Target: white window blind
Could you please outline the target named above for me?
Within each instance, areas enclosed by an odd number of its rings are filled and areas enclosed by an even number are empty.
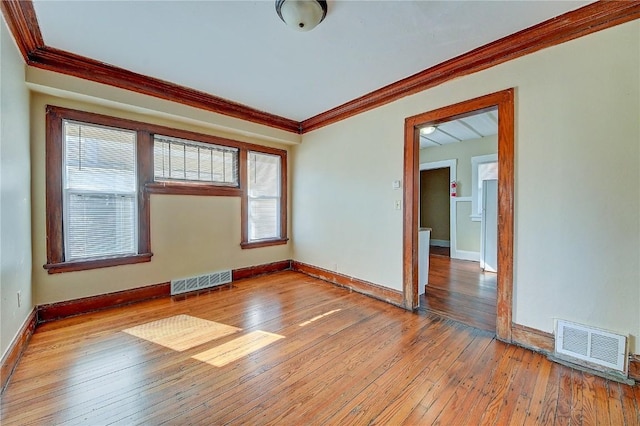
[[[248,239],[252,241],[279,238],[281,234],[280,224],[281,182],[281,156],[249,151],[248,156]]]
[[[234,148],[202,143],[170,137],[155,135],[154,140],[154,180],[170,180],[214,183],[219,185],[238,186],[238,150]]]
[[[136,136],[135,132],[64,120],[63,190],[63,218],[65,257],[67,261],[137,254],[138,230],[136,160]]]

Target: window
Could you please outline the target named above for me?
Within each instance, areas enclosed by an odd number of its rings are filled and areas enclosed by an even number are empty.
[[[149,209],[148,196],[143,190],[144,175],[148,174],[147,167],[139,160],[145,148],[144,135],[137,131],[133,122],[49,106],[47,110],[46,159],[46,204],[47,262],[44,266],[50,274],[151,261],[149,235]]]
[[[164,194],[241,197],[241,248],[255,248],[287,243],[287,177],[286,151],[187,131],[51,106],[47,106],[46,132],[46,206],[47,262],[44,266],[49,273],[59,273],[150,261],[152,256],[150,245],[150,194]]]
[[[284,195],[286,191],[286,167],[285,158],[282,154],[247,151],[247,190],[243,202],[243,218],[245,222],[242,248],[260,247],[260,246],[286,243],[286,203]]]
[[[482,188],[484,180],[498,179],[498,162],[497,154],[488,154],[490,155],[477,156],[471,158],[472,168],[472,213],[470,217],[474,221],[481,221],[482,215]]]
[[[63,150],[63,227],[66,231],[64,237],[65,259],[71,261],[137,254],[137,219],[136,136],[135,132],[104,127],[65,120],[63,124],[64,129]]]
[[[248,152],[248,215],[249,241],[255,241],[278,238],[280,234],[279,212],[280,196],[280,157],[274,155]]]
[[[238,149],[201,143],[163,136],[154,135],[154,177],[155,181],[171,180],[213,183],[238,187]]]

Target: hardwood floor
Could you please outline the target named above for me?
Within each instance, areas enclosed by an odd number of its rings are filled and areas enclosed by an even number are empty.
[[[288,425],[319,424],[446,424],[532,424],[636,425],[640,423],[640,390],[554,364],[539,354],[497,341],[492,334],[433,314],[410,312],[292,271],[235,282],[232,287],[179,299],[160,299],[45,324],[37,329],[1,400],[1,425],[204,424],[283,424]]]
[[[496,318],[497,274],[482,271],[477,262],[464,261],[438,255],[430,255],[429,282],[425,294],[420,295],[420,311],[430,311],[481,329],[492,332],[496,331]]]

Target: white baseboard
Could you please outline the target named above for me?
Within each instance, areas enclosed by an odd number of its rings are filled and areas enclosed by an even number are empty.
[[[450,247],[450,241],[448,240],[430,239],[429,245],[431,246],[446,247]]]
[[[456,259],[472,261],[479,262],[480,258],[480,253],[478,252],[459,250],[452,251],[450,257]]]

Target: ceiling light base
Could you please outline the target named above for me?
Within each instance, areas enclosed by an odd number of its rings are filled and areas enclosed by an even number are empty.
[[[281,20],[291,27],[299,31],[309,31],[316,27],[319,23],[323,21],[327,13],[327,0],[276,0],[275,5],[277,13]]]

